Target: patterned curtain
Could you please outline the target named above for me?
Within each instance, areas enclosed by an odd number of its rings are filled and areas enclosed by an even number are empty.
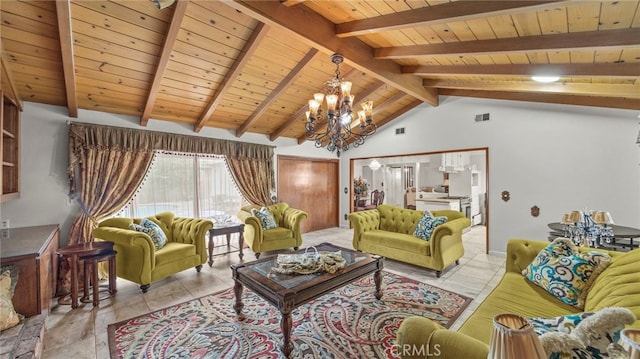
[[[70,183],[70,194],[80,202],[81,210],[71,227],[69,244],[92,241],[91,232],[99,221],[115,213],[131,199],[144,177],[153,156],[154,151],[158,150],[188,153],[221,155],[225,156],[229,168],[236,183],[242,194],[250,203],[271,204],[270,193],[274,188],[273,147],[269,146],[233,141],[108,126],[78,123],[72,123],[69,132],[69,163],[68,172]]]
[[[274,188],[273,167],[273,161],[269,159],[232,158],[228,157],[226,159],[230,172],[242,195],[246,200],[252,204],[261,205],[268,205],[272,203],[270,192]]]
[[[241,142],[182,135],[160,132],[81,123],[71,123],[69,131],[69,162],[68,173],[70,184],[70,195],[80,203],[80,211],[71,225],[68,244],[73,244],[93,241],[91,234],[101,220],[114,214],[131,200],[143,180],[152,160],[154,151],[159,150],[189,153],[224,155],[236,184],[248,201],[255,203],[270,203],[270,192],[274,188],[273,147]],[[70,276],[68,262],[61,261],[61,282],[59,286],[62,293],[68,293]]]

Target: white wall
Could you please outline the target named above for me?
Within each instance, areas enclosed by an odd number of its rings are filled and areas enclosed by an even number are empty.
[[[277,146],[274,153],[278,154],[305,157],[333,157],[328,151],[315,148],[311,142],[298,146],[296,140],[284,138],[279,139],[275,142],[270,142],[267,136],[248,133],[239,138],[229,131],[214,129],[205,127],[199,134],[194,134],[191,126],[163,121],[150,120],[147,127],[138,127],[139,119],[131,116],[109,114],[95,111],[80,110],[77,118],[69,118],[67,109],[63,107],[24,102],[24,110],[21,116],[20,161],[21,165],[20,188],[20,198],[0,204],[0,218],[9,220],[12,228],[50,224],[59,224],[61,228],[61,244],[67,243],[68,230],[78,210],[77,204],[70,203],[67,196],[69,189],[66,170],[68,163],[68,128],[67,121],[73,121],[143,129],[190,135],[196,135]]]
[[[341,164],[341,188],[349,185],[349,159],[377,156],[484,147],[489,147],[489,249],[493,252],[505,252],[507,239],[517,237],[546,240],[549,222],[558,222],[563,214],[573,209],[608,210],[617,224],[640,228],[640,148],[635,143],[638,130],[637,111],[506,101],[444,97],[438,107],[423,105],[407,113],[403,117],[382,128],[362,146],[343,153]],[[483,113],[490,113],[491,121],[475,123],[474,116]],[[341,200],[341,213],[347,213],[349,204],[343,193]],[[511,200],[507,202],[500,200],[500,193],[505,190],[510,192]],[[540,208],[540,217],[531,217],[530,208],[535,205]],[[405,135],[395,135],[395,128],[405,127]],[[341,225],[349,226],[344,220]]]
[[[547,223],[559,221],[563,212],[584,208],[610,211],[617,224],[640,228],[640,149],[635,143],[638,130],[637,111],[476,99],[443,98],[439,107],[421,106],[381,129],[360,148],[350,150],[341,155],[340,188],[349,187],[349,159],[374,156],[484,147],[488,147],[489,151],[490,251],[504,252],[506,241],[512,237],[546,239]],[[62,228],[61,242],[66,244],[68,227],[78,209],[67,201],[68,186],[66,171],[68,160],[66,120],[137,128],[138,118],[81,110],[77,119],[68,118],[66,108],[25,102],[22,117],[21,154],[21,198],[0,205],[0,218],[9,219],[12,227],[59,223]],[[198,135],[257,143],[276,145],[276,154],[310,157],[335,158],[332,154],[309,143],[299,146],[294,139],[281,139],[272,144],[265,135],[246,134],[238,139],[231,132],[206,128]],[[151,120],[146,129],[194,135],[190,126]],[[349,195],[340,191],[340,213],[347,213],[350,201]],[[474,123],[475,114],[491,113],[491,121]],[[505,203],[499,198],[503,189],[511,192],[511,200]],[[529,213],[532,205],[540,207],[540,217],[534,218]],[[396,127],[406,127],[405,135],[395,136]],[[341,225],[348,228],[348,222],[342,221]]]

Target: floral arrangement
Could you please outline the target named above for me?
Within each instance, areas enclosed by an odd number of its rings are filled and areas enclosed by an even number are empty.
[[[361,177],[359,177],[354,179],[354,190],[357,195],[361,195],[367,192],[369,186],[366,180]]]

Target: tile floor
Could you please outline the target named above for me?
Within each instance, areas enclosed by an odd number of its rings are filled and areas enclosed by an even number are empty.
[[[92,307],[91,303],[83,304],[73,310],[67,305],[58,305],[56,299],[47,321],[43,358],[59,358],[100,359],[109,358],[107,331],[107,325],[119,321],[228,288],[233,285],[229,265],[240,261],[237,253],[215,256],[212,268],[205,264],[200,274],[196,273],[195,269],[185,271],[153,283],[146,294],[141,293],[137,284],[119,278],[117,283],[118,291],[116,296],[101,301],[99,307]],[[399,274],[474,298],[474,300],[451,328],[455,329],[460,325],[495,286],[504,272],[504,257],[485,254],[485,227],[475,226],[463,235],[465,255],[460,261],[460,265],[451,267],[443,272],[441,278],[436,277],[435,272],[419,267],[389,260],[385,260],[385,270]],[[304,246],[329,242],[352,249],[352,229],[332,228],[303,234]],[[245,260],[251,260],[255,258],[251,250],[245,249]],[[226,243],[223,236],[215,242]]]

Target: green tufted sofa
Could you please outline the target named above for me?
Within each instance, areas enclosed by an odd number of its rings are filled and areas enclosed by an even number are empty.
[[[245,223],[243,236],[245,241],[258,258],[261,252],[271,251],[280,249],[291,248],[297,249],[302,243],[301,222],[308,217],[307,213],[299,209],[291,208],[287,203],[281,202],[273,205],[266,206],[274,217],[278,227],[266,230],[263,230],[260,220],[250,212],[253,208],[260,210],[261,206],[253,205],[243,206],[237,215],[238,219]]]
[[[142,292],[147,293],[150,283],[195,266],[198,273],[208,258],[205,242],[206,232],[214,226],[210,220],[192,218],[176,217],[172,212],[162,212],[148,218],[160,226],[167,237],[167,244],[157,251],[153,242],[147,234],[129,229],[129,224],[134,223],[139,224],[142,219],[138,218],[111,218],[101,222],[97,228],[93,230],[93,237],[97,240],[114,242],[114,249],[116,253],[116,272],[117,276],[139,284]]]
[[[630,252],[608,252],[612,258],[612,263],[598,276],[588,292],[584,310],[578,309],[562,302],[542,288],[528,281],[521,273],[537,255],[549,242],[520,239],[512,239],[508,241],[505,273],[499,283],[494,289],[457,331],[444,329],[427,318],[415,316],[404,320],[398,330],[397,343],[399,348],[411,348],[403,351],[418,353],[422,350],[421,355],[400,355],[402,359],[432,358],[424,353],[433,353],[433,357],[441,359],[450,358],[487,359],[494,315],[504,313],[512,313],[521,315],[527,318],[540,317],[553,317],[582,312],[592,312],[608,307],[625,307],[632,311],[636,318],[640,318],[640,248]],[[631,326],[640,329],[640,319]],[[591,248],[580,248],[581,251],[595,250]]]
[[[457,264],[460,257],[464,256],[464,249],[462,241],[462,230],[471,225],[470,221],[463,213],[450,210],[432,211],[434,216],[446,216],[449,221],[436,227],[432,233],[430,241],[426,241],[413,236],[416,226],[423,215],[423,211],[406,209],[390,205],[379,205],[376,209],[354,212],[348,216],[354,229],[353,240],[353,247],[358,250],[413,264],[435,270],[439,278],[443,269],[455,262]]]

